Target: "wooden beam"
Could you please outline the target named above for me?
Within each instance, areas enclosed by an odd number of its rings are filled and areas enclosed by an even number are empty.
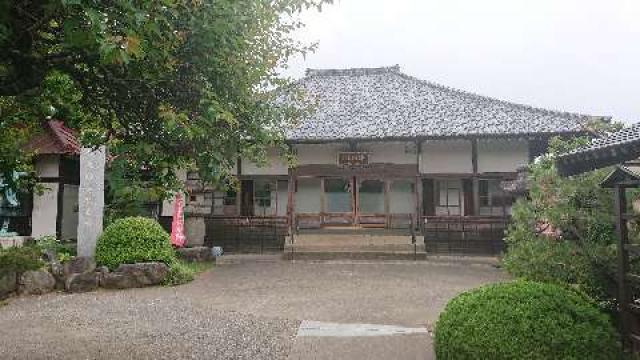
[[[478,173],[478,144],[477,139],[472,139],[472,167],[472,171],[474,175]]]
[[[631,300],[628,292],[627,275],[629,269],[627,243],[628,245],[628,233],[626,223],[622,215],[626,212],[626,192],[624,188],[617,185],[614,188],[614,197],[616,220],[616,231],[618,239],[618,272],[617,276],[618,282],[618,294],[620,314],[621,315],[619,324],[624,346],[629,346],[630,324],[630,308]]]
[[[416,213],[414,215],[415,223],[418,229],[422,234],[422,224],[421,217],[423,212],[422,195],[422,181],[421,174],[422,154],[422,150],[423,140],[416,141],[417,149],[417,164],[416,168],[417,170],[415,180],[415,186],[414,190],[415,196],[415,209]]]

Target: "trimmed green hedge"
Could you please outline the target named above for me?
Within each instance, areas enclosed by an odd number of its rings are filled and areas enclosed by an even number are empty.
[[[96,262],[101,265],[107,266],[112,270],[118,267],[120,264],[157,261],[162,262],[170,266],[177,260],[176,255],[170,243],[170,236],[157,222],[151,219],[142,217],[129,217],[117,220],[107,227],[98,240],[96,251]]]
[[[619,359],[621,354],[618,336],[607,315],[603,314],[586,296],[556,285],[524,281],[523,280],[486,286],[462,294],[450,301],[440,316],[435,328],[435,349],[438,360],[457,359]]]

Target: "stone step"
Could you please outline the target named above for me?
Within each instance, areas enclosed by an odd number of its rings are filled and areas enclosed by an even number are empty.
[[[329,246],[340,245],[356,245],[354,246],[369,245],[377,246],[380,245],[412,245],[412,237],[405,235],[367,235],[363,234],[359,235],[345,234],[298,234],[293,237],[293,243],[297,245],[325,245]],[[423,236],[416,236],[415,239],[418,244],[424,243]],[[291,238],[287,236],[286,243],[291,243]]]
[[[283,258],[287,260],[318,260],[322,261],[327,260],[398,260],[424,260],[428,257],[425,252],[388,252],[366,251],[358,251],[354,252],[346,251],[324,251],[326,252],[315,251],[311,252],[285,251],[283,254]]]
[[[284,251],[311,252],[375,252],[400,253],[409,252],[413,253],[414,251],[425,252],[425,244],[380,244],[376,245],[364,244],[299,244],[285,244]]]

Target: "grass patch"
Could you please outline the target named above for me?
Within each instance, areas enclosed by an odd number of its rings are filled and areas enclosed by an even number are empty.
[[[201,263],[195,262],[188,262],[181,260],[176,260],[170,267],[169,273],[164,281],[164,285],[169,286],[181,285],[191,281],[199,274],[210,269],[214,266],[214,262],[205,262]]]

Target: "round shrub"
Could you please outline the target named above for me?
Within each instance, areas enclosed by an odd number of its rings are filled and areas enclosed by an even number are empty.
[[[617,334],[609,320],[608,316],[604,314],[585,296],[557,285],[524,281],[517,281],[486,286],[461,294],[449,302],[435,326],[435,349],[438,360],[454,359],[619,359],[621,352]]]
[[[96,263],[106,266],[112,270],[117,268],[120,264],[159,261],[171,266],[176,261],[176,255],[170,243],[170,237],[158,223],[151,219],[140,217],[129,217],[117,220],[109,225],[104,231],[98,240],[96,251]]]

